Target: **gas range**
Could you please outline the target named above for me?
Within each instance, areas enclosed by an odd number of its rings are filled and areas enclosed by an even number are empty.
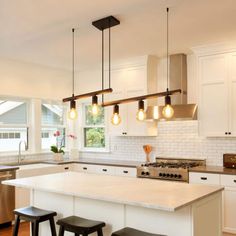
[[[167,158],[163,158],[158,157],[157,156],[156,161],[157,162],[141,164],[143,165],[137,167],[137,177],[144,178],[150,178],[166,180],[179,181],[188,182],[189,180],[189,175],[188,170],[193,167],[206,165],[206,161],[202,159],[183,159]]]

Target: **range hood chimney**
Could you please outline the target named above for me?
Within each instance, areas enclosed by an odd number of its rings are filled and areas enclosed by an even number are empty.
[[[187,104],[187,59],[185,54],[175,54],[170,56],[170,66],[169,64],[170,72],[169,89],[172,90],[177,89],[181,89],[181,94],[176,94],[171,96],[172,106],[174,109],[174,115],[170,120],[197,120],[197,104]],[[158,106],[157,103],[154,105],[152,100],[148,105],[146,113],[148,114],[146,120],[167,120],[162,114],[162,110],[164,106]],[[148,90],[150,87],[150,91],[148,93],[152,92],[152,86],[149,86],[149,84],[152,84],[151,80],[148,76]],[[158,78],[157,81],[158,84]]]

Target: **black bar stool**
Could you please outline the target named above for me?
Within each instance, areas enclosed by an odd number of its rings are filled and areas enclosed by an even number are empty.
[[[18,234],[19,227],[20,223],[20,220],[24,220],[30,222],[31,222],[32,232],[32,236],[38,236],[39,230],[39,223],[49,220],[51,230],[51,234],[52,236],[56,236],[56,232],[55,227],[54,218],[57,214],[56,212],[43,210],[35,207],[25,207],[27,208],[23,208],[14,210],[14,214],[16,215],[16,218],[14,227],[13,232],[13,236],[17,236]]]
[[[97,235],[99,236],[103,236],[102,228],[105,226],[105,223],[103,222],[91,220],[75,216],[71,216],[61,219],[60,218],[57,222],[58,225],[60,225],[59,234],[59,236],[64,236],[64,232],[66,231],[74,233],[75,235],[76,236],[82,235],[83,236],[87,236],[92,233],[97,232]]]
[[[155,234],[149,233],[132,228],[126,227],[122,229],[113,233],[112,232],[112,236],[163,236],[165,235]]]

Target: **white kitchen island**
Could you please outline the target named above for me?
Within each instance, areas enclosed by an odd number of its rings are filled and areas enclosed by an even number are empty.
[[[107,225],[104,229],[104,236],[110,236],[113,231],[120,229],[126,226],[132,227],[149,232],[162,234],[170,236],[221,236],[221,192],[224,188],[210,186],[155,180],[91,174],[80,173],[76,172],[61,173],[6,181],[3,183],[6,184],[31,189],[31,204],[44,209],[53,210],[58,213],[57,219],[63,217],[74,215],[96,220],[104,221]],[[51,236],[48,223],[47,222],[40,225],[40,236]],[[65,235],[74,235],[67,232]]]

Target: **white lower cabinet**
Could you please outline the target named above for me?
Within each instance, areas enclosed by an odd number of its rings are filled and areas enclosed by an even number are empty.
[[[223,222],[223,231],[229,233],[236,234],[236,181],[236,175],[211,174],[205,173],[200,173],[190,172],[189,175],[189,183],[198,184],[219,185],[226,188],[223,192],[222,202]]]
[[[112,175],[123,176],[132,177],[136,177],[136,168],[134,167],[122,167],[112,166],[102,165],[84,164],[74,164],[74,171],[91,173],[102,174]]]

